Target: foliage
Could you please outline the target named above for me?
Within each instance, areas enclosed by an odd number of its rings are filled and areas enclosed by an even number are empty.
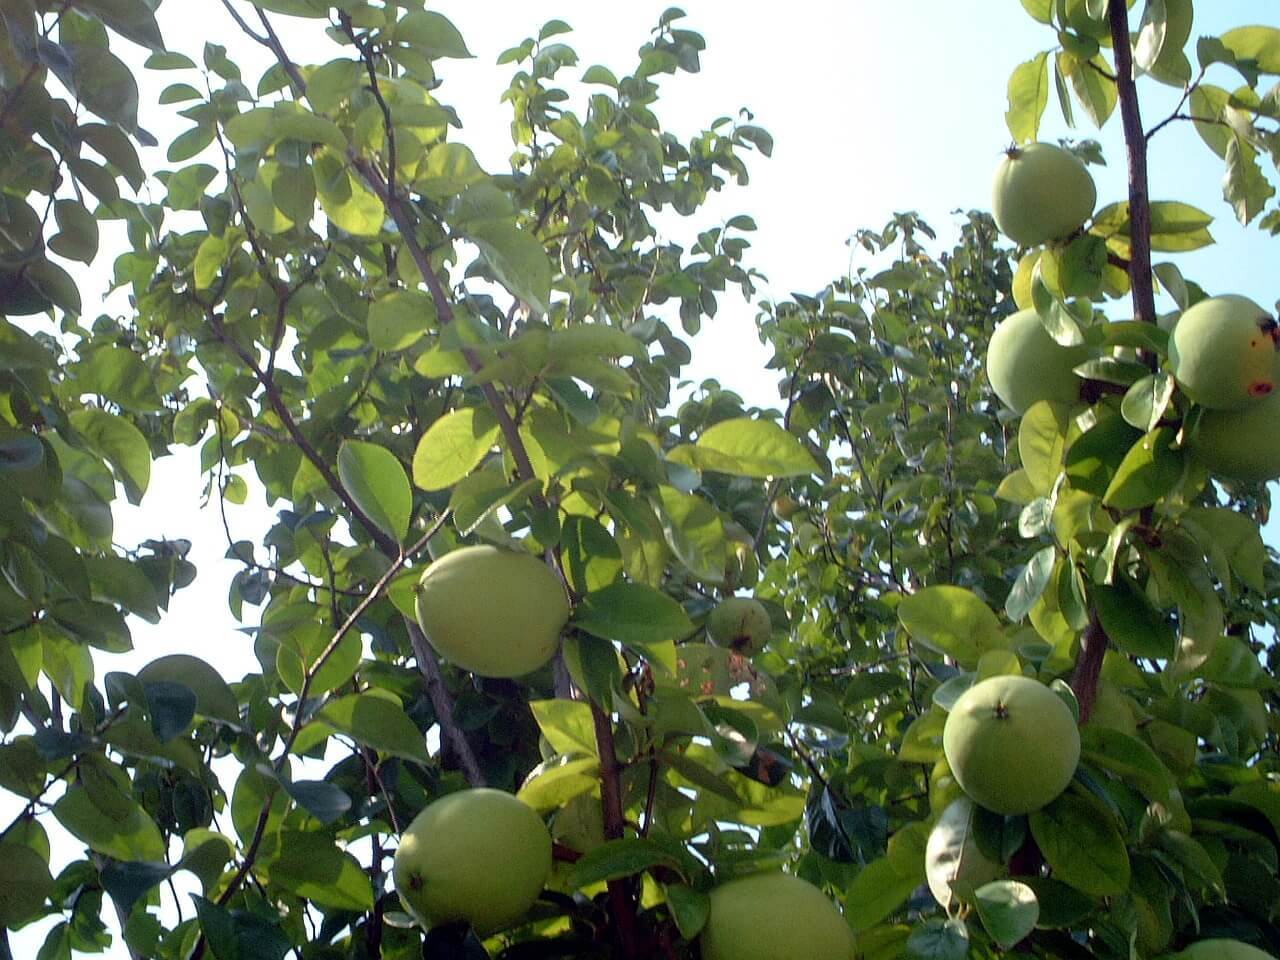
[[[1154,957],[1211,934],[1279,949],[1274,650],[1253,633],[1276,625],[1277,564],[1258,533],[1267,491],[1215,481],[1185,450],[1199,414],[1168,374],[1151,277],[1185,310],[1204,291],[1150,251],[1184,252],[1212,242],[1207,213],[1140,193],[1097,210],[1085,230],[1019,256],[1000,246],[990,217],[971,212],[949,252],[915,214],[854,235],[855,268],[813,295],[759,303],[758,326],[779,378],[780,411],[752,409],[714,380],[680,390],[687,342],[731,288],[754,297],[747,215],[708,225],[699,210],[773,143],[749,115],[716,118],[685,140],[660,122],[660,78],[698,69],[703,40],[668,9],[628,75],[591,65],[581,74],[560,20],[510,50],[511,168],[486,172],[463,141],[435,64],[471,54],[450,21],[420,4],[267,0],[226,4],[275,62],[254,80],[212,42],[199,65],[165,49],[145,0],[0,2],[4,189],[0,348],[0,612],[0,785],[25,806],[0,835],[0,918],[10,930],[53,916],[41,959],[104,949],[108,900],[133,957],[315,958],[695,956],[712,888],[783,864],[840,901],[862,957],[928,956]],[[1260,164],[1274,95],[1257,84],[1280,71],[1280,30],[1254,26],[1197,41],[1198,76],[1164,49],[1170,10],[1149,0],[1131,50],[1123,2],[1022,0],[1058,40],[1052,56],[1064,118],[1125,116],[1132,169],[1144,170],[1146,146],[1128,63],[1187,84],[1183,110],[1227,164],[1226,196],[1241,220],[1276,226]],[[417,929],[388,880],[397,834],[433,799],[467,785],[503,788],[549,818],[599,802],[604,843],[557,847],[557,870],[527,922],[482,943],[464,928]],[[240,564],[227,599],[251,640],[256,669],[233,683],[188,652],[99,676],[106,654],[129,649],[129,614],[154,622],[195,574],[180,540],[115,545],[110,504],[143,496],[153,460],[175,446],[198,447],[209,496],[227,511],[258,487],[279,514],[259,541],[227,544]],[[537,554],[560,575],[574,610],[554,664],[515,680],[477,677],[439,660],[414,619],[417,580],[430,559],[477,541]],[[940,751],[947,708],[977,678],[1024,671],[1054,685],[1082,719],[1082,762],[1067,793],[1031,816],[941,816],[959,793]],[[982,373],[993,327],[1018,308],[1034,308],[1055,341],[1088,347],[1080,403],[1002,412]],[[138,165],[137,83],[109,47],[121,38],[152,47],[149,70],[176,71],[161,96],[192,123],[168,148],[168,171]],[[82,324],[79,294],[58,260],[94,258],[98,220],[124,223],[131,247],[112,266],[134,312]],[[752,657],[707,642],[704,619],[719,600],[745,589],[770,611],[771,643]],[[975,843],[1001,876],[941,906],[930,832],[941,822],[948,850]],[[1016,142],[1035,140],[1047,100],[1048,54],[1014,70],[1007,119]],[[294,63],[281,16],[325,27],[337,54],[325,64]],[[50,856],[53,823],[83,846],[78,860]],[[688,249],[667,238],[677,217],[695,218]],[[1205,82],[1210,71],[1245,78],[1233,93]]]

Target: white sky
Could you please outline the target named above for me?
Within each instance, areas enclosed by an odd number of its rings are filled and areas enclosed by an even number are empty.
[[[739,212],[752,214],[759,227],[747,260],[772,281],[762,296],[815,291],[849,268],[847,237],[860,227],[879,229],[894,210],[916,209],[949,241],[955,236],[953,209],[989,206],[989,179],[1009,138],[1003,119],[1007,77],[1015,65],[1054,44],[1053,32],[1029,20],[1015,0],[799,0],[783,5],[753,0],[686,0],[683,27],[700,31],[708,40],[701,74],[662,78],[658,113],[667,127],[686,137],[716,118],[747,107],[776,140],[772,160],[749,154],[752,184],[714,201],[689,224],[701,230]],[[666,3],[643,0],[607,4],[596,0],[445,0],[433,6],[457,24],[476,59],[440,63],[444,84],[436,96],[457,109],[465,127],[450,136],[473,147],[486,169],[501,171],[509,154],[507,105],[497,102],[512,68],[493,66],[497,55],[554,18],[566,20],[576,32],[555,39],[575,47],[581,62],[560,75],[566,82],[596,62],[627,73]],[[155,463],[150,491],[139,509],[124,507],[117,513],[117,543],[161,536],[190,538],[201,578],[172,601],[170,613],[158,628],[134,623],[135,652],[102,663],[100,669],[134,669],[164,653],[186,651],[202,656],[234,680],[254,668],[250,644],[226,609],[226,589],[238,566],[221,558],[227,546],[216,509],[196,510],[202,483],[193,454],[183,452]],[[1280,296],[1274,239],[1238,226],[1220,196],[1221,166],[1187,124],[1173,124],[1152,143],[1152,197],[1190,201],[1216,217],[1217,247],[1177,258],[1185,274],[1212,292],[1248,294],[1269,308]],[[693,378],[715,377],[760,405],[775,403],[774,375],[762,369],[768,354],[755,337],[754,308],[726,292],[718,315],[694,344]],[[158,11],[167,43],[198,61],[206,39],[227,45],[252,89],[266,62],[264,52],[241,36],[215,0],[167,0]],[[164,168],[163,148],[189,124],[153,101],[164,85],[190,76],[170,72],[142,75],[142,125],[157,135],[162,147],[143,159],[144,169]],[[1200,0],[1196,35],[1247,23],[1280,23],[1271,0]],[[275,17],[293,59],[321,63],[336,55],[311,22]],[[1118,117],[1101,138],[1111,166],[1093,170],[1102,204],[1125,198],[1125,178]],[[256,540],[273,516],[259,504],[229,508],[234,537]],[[105,249],[82,287],[89,317],[118,250]],[[1169,112],[1177,96],[1144,80],[1144,118],[1149,126]],[[37,924],[12,939],[16,956],[34,955],[49,923]],[[1068,136],[1052,95],[1040,139]],[[1084,126],[1074,136],[1099,137]],[[118,944],[106,956],[125,957]]]

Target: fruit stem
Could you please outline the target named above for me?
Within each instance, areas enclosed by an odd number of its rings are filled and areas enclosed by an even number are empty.
[[[1156,322],[1151,260],[1151,239],[1152,223],[1148,187],[1147,140],[1143,129],[1135,80],[1129,31],[1128,12],[1125,0],[1109,0],[1108,13],[1115,55],[1116,81],[1124,135],[1127,149],[1131,254],[1128,268],[1130,277],[1135,318],[1145,322]],[[1155,364],[1155,357],[1150,357],[1148,362]]]

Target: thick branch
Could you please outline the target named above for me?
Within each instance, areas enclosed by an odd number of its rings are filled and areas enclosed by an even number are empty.
[[[1126,0],[1110,0],[1108,10],[1116,63],[1116,81],[1128,162],[1130,233],[1132,248],[1129,270],[1135,319],[1156,323],[1151,257],[1151,211],[1148,191],[1147,138],[1142,125],[1131,51]]]
[[[1096,703],[1098,682],[1106,650],[1109,644],[1109,639],[1095,612],[1091,610],[1089,623],[1081,636],[1081,649],[1076,662],[1071,681],[1071,687],[1078,701],[1081,724],[1087,722]]]
[[[621,769],[617,756],[610,717],[599,705],[592,703],[591,708],[597,743],[599,751],[605,840],[619,839],[623,836],[625,821],[621,793]],[[626,880],[613,880],[607,884],[610,908],[617,926],[623,957],[627,960],[637,960],[640,956],[635,899]]]

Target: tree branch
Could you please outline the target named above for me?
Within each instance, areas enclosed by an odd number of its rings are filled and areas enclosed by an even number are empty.
[[[457,754],[467,780],[472,787],[482,787],[486,785],[486,780],[473,751],[463,732],[457,724],[453,714],[451,697],[445,685],[438,661],[419,625],[406,616],[404,620],[411,641],[419,671],[423,677],[426,688],[442,732],[442,738]]]

